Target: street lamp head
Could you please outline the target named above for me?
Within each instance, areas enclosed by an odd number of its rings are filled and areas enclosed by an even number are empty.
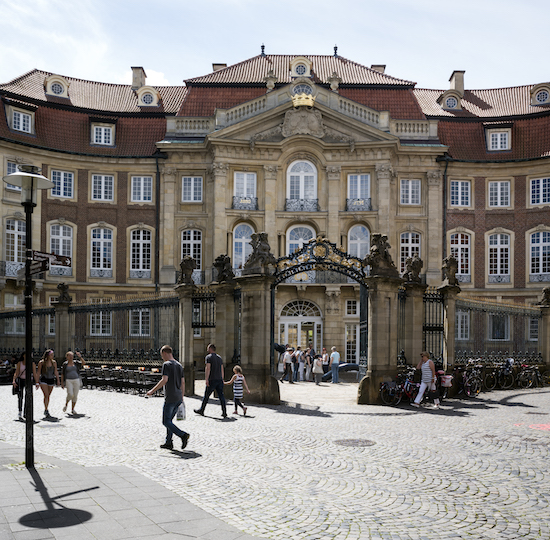
[[[41,169],[35,166],[29,165],[18,165],[18,171],[9,175],[3,177],[3,181],[9,184],[20,187],[22,188],[21,199],[21,204],[31,204],[36,205],[36,195],[38,190],[43,189],[51,189],[55,184],[41,174],[39,174]]]

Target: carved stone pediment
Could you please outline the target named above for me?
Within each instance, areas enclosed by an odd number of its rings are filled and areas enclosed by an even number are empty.
[[[323,120],[320,111],[303,107],[300,108],[287,111],[285,117],[282,128],[282,133],[284,137],[289,137],[295,135],[310,135],[319,138],[325,137],[326,129],[323,124]]]

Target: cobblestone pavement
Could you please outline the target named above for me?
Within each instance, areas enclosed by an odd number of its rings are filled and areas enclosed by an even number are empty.
[[[187,419],[180,425],[192,434],[186,451],[160,450],[165,432],[160,422],[163,399],[96,390],[81,390],[77,411],[83,414],[74,418],[61,412],[65,392],[58,388],[53,391],[50,411],[59,421],[42,421],[41,391],[35,392],[35,442],[36,451],[87,466],[102,465],[125,465],[145,475],[217,517],[251,535],[279,540],[362,539],[404,539],[409,540],[550,538],[550,389],[499,391],[484,394],[473,400],[447,400],[439,411],[402,407],[360,406],[355,403],[357,384],[347,383],[341,385],[301,383],[280,387],[285,404],[278,407],[250,405],[247,417],[230,415],[224,422],[217,401],[211,401],[203,418],[192,413],[200,398],[186,398]],[[16,400],[8,386],[0,387],[0,404],[3,420],[0,425],[0,440],[22,447],[24,443],[24,424],[16,421]]]

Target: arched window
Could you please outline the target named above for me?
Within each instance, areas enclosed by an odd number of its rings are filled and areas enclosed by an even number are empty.
[[[286,207],[287,211],[317,211],[317,169],[312,163],[305,161],[297,161],[290,165],[287,172],[287,200]]]
[[[251,226],[244,224],[239,224],[235,229],[233,235],[233,268],[242,269],[247,259],[252,252],[251,240],[251,236],[254,232]]]
[[[184,230],[182,233],[182,258],[188,255],[194,258],[196,265],[196,270],[202,270],[202,232],[199,230]]]
[[[142,229],[138,229],[131,232],[131,257],[130,278],[144,278],[149,279],[151,276],[151,257],[152,245],[151,240],[152,236],[150,230]]]
[[[408,257],[412,257],[417,254],[420,258],[420,234],[411,232],[402,233],[400,239],[400,273],[403,274],[406,269],[405,262]]]
[[[67,225],[53,224],[50,229],[50,252],[60,256],[72,257],[73,243],[73,228]],[[50,275],[72,275],[71,267],[56,266],[50,265]]]
[[[91,254],[91,277],[112,277],[112,242],[113,232],[111,229],[103,228],[94,228],[92,231]]]
[[[530,235],[530,281],[550,281],[550,232],[546,231],[537,232]]]
[[[305,244],[315,237],[315,233],[312,227],[302,225],[298,225],[300,226],[295,226],[289,229],[287,235],[287,252],[289,256],[296,251],[302,248],[304,244]]]
[[[368,229],[363,225],[356,225],[349,230],[348,237],[348,251],[350,255],[363,259],[368,253],[370,249],[370,234]]]
[[[457,260],[458,266],[457,277],[460,282],[470,282],[470,276],[471,272],[470,267],[470,250],[471,242],[469,234],[461,233],[456,233],[451,235],[450,241],[451,247],[451,255]]]
[[[309,301],[305,300],[295,300],[286,304],[283,308],[281,312],[281,317],[321,317],[321,312],[317,306],[313,303]]]
[[[489,283],[510,282],[510,237],[508,234],[498,233],[489,236]]]

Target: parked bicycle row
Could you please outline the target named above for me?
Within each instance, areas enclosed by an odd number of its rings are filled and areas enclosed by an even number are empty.
[[[451,374],[446,374],[441,365],[434,364],[435,379],[431,388],[418,400],[417,398],[422,385],[419,374],[420,368],[413,366],[404,366],[397,376],[395,381],[380,383],[380,398],[383,403],[389,405],[398,405],[403,399],[408,400],[412,404],[432,400],[437,404],[451,395],[458,396],[475,397],[482,391],[489,391],[497,389],[524,388],[532,388],[550,386],[550,370],[540,371],[539,366],[534,364],[517,364],[513,358],[507,358],[501,362],[490,364],[482,363],[477,359],[469,359],[466,364],[455,365]]]

